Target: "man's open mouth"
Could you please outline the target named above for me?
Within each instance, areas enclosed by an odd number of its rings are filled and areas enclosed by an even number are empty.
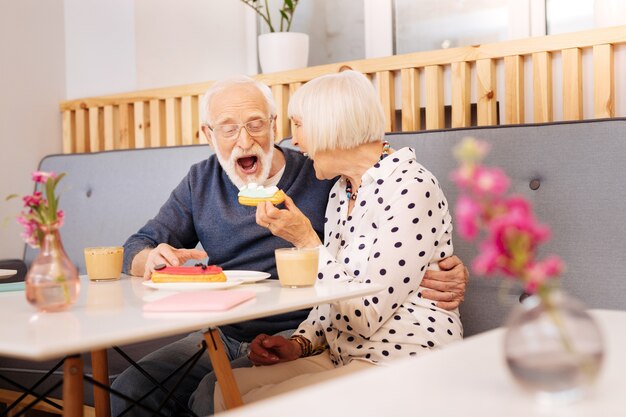
[[[253,174],[257,171],[258,165],[258,160],[257,156],[248,156],[244,157],[238,158],[236,162],[240,169],[246,174]]]

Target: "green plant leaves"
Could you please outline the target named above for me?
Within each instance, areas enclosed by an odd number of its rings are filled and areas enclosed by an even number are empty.
[[[299,1],[300,0],[284,0],[282,6],[279,10],[281,17],[279,31],[290,31],[294,13]],[[276,32],[276,30],[272,23],[267,0],[265,0],[265,4],[263,5],[257,0],[240,0],[245,4],[256,12],[265,22],[268,26],[270,32]]]

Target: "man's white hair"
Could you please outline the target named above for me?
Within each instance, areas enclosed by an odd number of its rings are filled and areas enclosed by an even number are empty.
[[[276,115],[276,105],[271,90],[267,85],[257,81],[247,76],[239,75],[215,82],[205,93],[202,98],[200,105],[201,119],[203,124],[209,124],[208,116],[211,100],[215,94],[228,88],[237,85],[251,85],[258,89],[264,96],[269,114],[268,116],[272,117]]]
[[[365,143],[383,140],[385,122],[383,109],[373,85],[364,75],[359,72],[349,70],[338,73],[321,76],[306,83],[291,97],[288,108],[289,118],[296,117],[302,120],[302,128],[307,139],[307,151],[313,158],[317,151],[336,149],[350,149]]]

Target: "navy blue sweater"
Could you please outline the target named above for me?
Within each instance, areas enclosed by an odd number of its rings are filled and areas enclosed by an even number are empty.
[[[221,266],[225,270],[248,270],[267,271],[276,279],[274,252],[276,248],[292,246],[287,241],[274,236],[266,229],[257,225],[255,219],[256,207],[239,205],[237,198],[238,189],[230,180],[214,155],[209,158],[192,166],[187,175],[175,189],[155,217],[124,243],[124,271],[128,272],[135,255],[143,249],[156,247],[160,243],[167,243],[176,248],[194,248],[199,241],[209,256],[210,263]],[[332,181],[320,181],[316,179],[312,162],[294,150],[278,147],[284,154],[286,161],[285,171],[277,186],[292,198],[301,211],[307,216],[322,240],[325,210]],[[271,333],[296,328],[307,315],[307,311],[299,311],[221,327],[221,330],[227,335],[242,341],[249,341],[260,333]]]

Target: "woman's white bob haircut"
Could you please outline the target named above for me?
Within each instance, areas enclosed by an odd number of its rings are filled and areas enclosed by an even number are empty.
[[[384,113],[377,94],[371,82],[360,72],[349,70],[334,74],[324,75],[308,82],[298,89],[289,102],[288,113],[290,118],[296,117],[302,121],[302,127],[307,143],[307,151],[313,158],[317,151],[337,149],[351,149],[365,143],[380,141],[384,139]]]
[[[276,105],[271,90],[268,86],[249,77],[241,75],[242,76],[236,76],[215,82],[205,93],[202,98],[200,107],[201,111],[202,124],[209,124],[209,107],[213,96],[217,93],[234,86],[239,85],[249,85],[259,90],[263,95],[267,104],[268,116],[272,117],[276,115]]]

